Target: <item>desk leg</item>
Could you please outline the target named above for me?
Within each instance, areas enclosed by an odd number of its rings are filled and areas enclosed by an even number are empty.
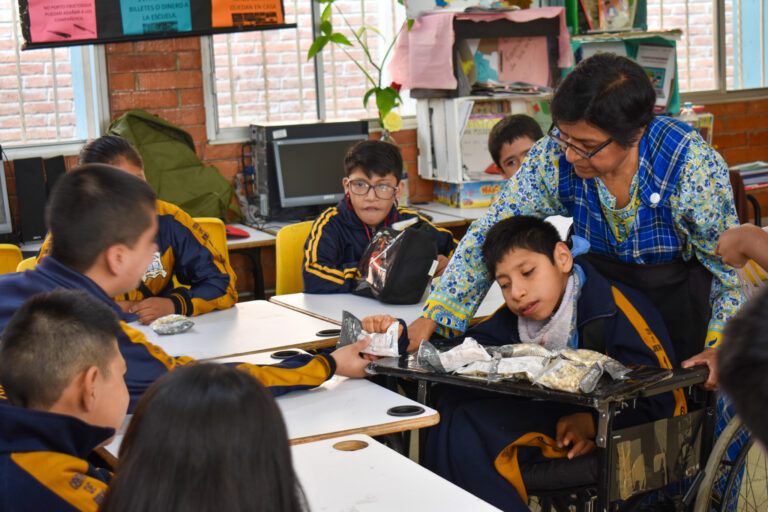
[[[616,410],[616,402],[602,403],[597,407],[598,415],[598,421],[596,443],[600,452],[600,463],[597,501],[595,510],[598,512],[608,512],[610,489],[612,475],[610,474],[613,454],[612,451],[612,445],[609,441],[612,435],[612,425]]]
[[[261,263],[261,247],[254,247],[256,248],[238,249],[233,250],[229,252],[242,254],[249,258],[254,282],[253,297],[256,300],[264,300],[265,298],[264,282],[263,271]]]

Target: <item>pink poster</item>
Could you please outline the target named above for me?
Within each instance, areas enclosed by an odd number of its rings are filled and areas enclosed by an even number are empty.
[[[97,38],[97,30],[95,6],[95,0],[28,0],[31,42],[36,43],[58,41],[72,41]]]
[[[498,38],[499,64],[499,80],[503,82],[525,82],[543,86],[549,86],[550,71],[546,36],[534,37]]]

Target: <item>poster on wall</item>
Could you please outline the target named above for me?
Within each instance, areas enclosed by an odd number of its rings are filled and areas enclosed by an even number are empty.
[[[62,41],[73,41],[96,38],[97,33],[96,8],[94,0],[38,0],[29,2],[29,9],[28,13],[31,42]]]
[[[282,4],[281,0],[211,0],[212,22],[212,27],[228,27],[239,26],[280,24],[284,23]]]
[[[136,34],[147,34],[177,32],[187,32],[192,30],[190,4],[189,0],[120,0],[123,30],[123,34],[129,35]]]
[[[197,36],[232,32],[296,27],[296,23],[286,24],[283,0],[18,0],[24,49],[41,48],[132,41],[170,37]]]

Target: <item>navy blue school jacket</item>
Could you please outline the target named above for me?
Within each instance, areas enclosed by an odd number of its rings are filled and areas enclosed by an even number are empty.
[[[527,440],[531,432],[540,433],[536,437],[554,445],[557,421],[563,416],[593,410],[548,402],[534,402],[495,394],[451,388],[442,393],[436,406],[440,412],[441,422],[429,430],[425,455],[425,465],[445,478],[503,510],[528,511],[528,506],[513,484],[522,482],[517,462],[544,460],[540,449],[526,446],[518,449],[513,465],[507,456],[511,443]],[[580,347],[602,345],[605,353],[626,365],[644,365],[671,368],[677,364],[668,334],[660,315],[644,295],[626,286],[608,281],[587,262],[576,258],[586,276],[577,305],[577,325]],[[685,398],[680,391],[638,401],[636,408],[624,409],[613,422],[616,429],[686,412]],[[491,317],[473,326],[461,337],[473,337],[481,344],[495,346],[519,342],[516,316],[505,306],[501,306]],[[507,478],[494,466],[497,462],[501,464]]]
[[[85,459],[97,446],[114,434],[114,429],[89,425],[78,419],[70,416],[12,406],[6,403],[0,403],[0,512],[43,511],[49,512],[96,511],[102,500],[112,476],[108,470],[95,467]]]
[[[84,290],[111,307],[122,320],[121,325],[124,334],[118,338],[118,345],[127,366],[125,379],[131,398],[129,410],[132,410],[138,400],[150,385],[160,376],[176,367],[194,361],[190,356],[169,356],[159,347],[148,342],[144,334],[126,323],[136,319],[136,315],[123,313],[114,301],[92,280],[62,264],[51,256],[46,256],[34,269],[19,273],[11,273],[0,276],[0,331],[4,329],[13,314],[25,300],[35,294],[59,288]],[[306,389],[318,386],[334,374],[336,367],[333,357],[320,355],[314,357],[303,354],[274,365],[262,366],[244,363],[237,364],[238,368],[248,372],[277,395],[294,390]]]
[[[457,244],[450,231],[433,226],[426,217],[411,209],[393,206],[383,223],[372,230],[361,221],[346,198],[333,207],[328,208],[315,220],[304,248],[304,256],[302,270],[304,293],[334,293],[349,292],[353,290],[358,275],[357,266],[372,237],[379,228],[404,220],[416,217],[428,223],[437,244],[438,253],[449,258]]]

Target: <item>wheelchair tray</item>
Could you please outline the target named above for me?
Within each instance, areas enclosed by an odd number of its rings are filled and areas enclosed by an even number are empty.
[[[631,367],[632,371],[625,380],[614,381],[607,377],[602,378],[593,392],[584,394],[549,389],[521,380],[510,379],[491,381],[484,377],[435,372],[418,364],[414,354],[384,358],[371,362],[365,369],[370,373],[416,380],[448,384],[508,394],[535,399],[549,400],[593,407],[612,402],[620,402],[633,399],[639,396],[648,396],[705,381],[708,372],[699,368],[692,370],[669,370],[647,366]]]

